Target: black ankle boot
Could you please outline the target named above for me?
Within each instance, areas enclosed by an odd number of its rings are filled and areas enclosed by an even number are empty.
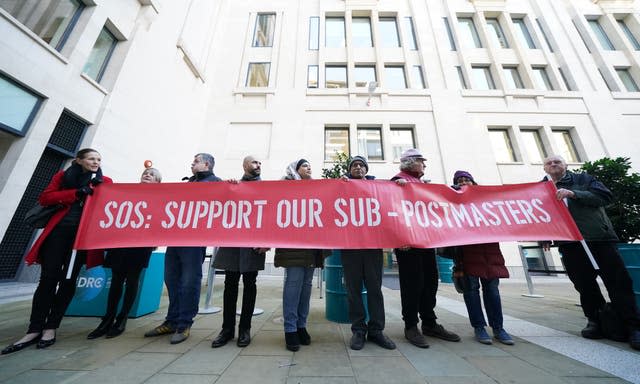
[[[127,320],[127,316],[125,316],[119,315],[116,319],[115,323],[113,325],[108,331],[106,335],[106,338],[111,338],[116,337],[123,333],[125,330]]]
[[[601,339],[604,337],[601,330],[600,325],[595,319],[587,318],[588,322],[585,328],[581,330],[582,337],[590,339]]]
[[[94,339],[100,337],[104,335],[108,332],[112,325],[114,320],[114,316],[107,316],[109,317],[104,317],[98,327],[87,335],[87,339]]]

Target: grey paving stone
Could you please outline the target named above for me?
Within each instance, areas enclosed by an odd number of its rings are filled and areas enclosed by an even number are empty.
[[[284,383],[290,368],[287,364],[291,361],[288,357],[278,356],[270,356],[266,357],[260,356],[238,356],[232,363],[223,373],[216,382],[216,384],[260,383]]]
[[[188,339],[178,344],[170,344],[170,339],[171,335],[166,335],[150,338],[153,341],[143,346],[137,350],[138,352],[179,353],[185,353],[196,345],[197,345],[205,339],[212,339],[213,335],[213,330],[201,330],[192,328]]]
[[[136,384],[144,382],[154,375],[161,369],[180,356],[179,354],[159,353],[145,353],[133,352],[122,357],[113,362],[96,369],[77,379],[69,381],[69,384],[74,383],[129,384]]]
[[[286,384],[356,384],[355,378],[351,377],[301,377],[291,376],[287,378]]]
[[[66,353],[69,351],[59,350],[38,350],[33,346],[18,352],[0,357],[0,381],[12,381],[15,376],[31,370],[39,369],[49,363],[55,361],[66,358]]]
[[[252,335],[251,345],[241,349],[240,355],[269,356],[271,355],[276,356],[289,356],[293,353],[285,348],[284,335],[283,331],[260,330],[260,331]]]
[[[424,384],[425,380],[404,357],[355,357],[351,356],[351,361],[353,369],[357,382],[374,384],[378,383],[385,384],[391,383],[398,384],[410,384],[419,383]]]
[[[303,346],[300,351],[295,353],[292,361],[296,365],[292,365],[289,376],[353,376],[353,372],[348,355],[344,347],[340,349],[336,350],[327,343],[318,343],[312,348]],[[314,349],[316,345],[321,348]],[[335,343],[330,344],[335,346]]]
[[[48,370],[30,370],[13,377],[6,383],[17,384],[49,383],[64,383],[82,379],[88,372],[76,371]]]
[[[482,375],[482,372],[462,357],[455,353],[439,345],[432,345],[427,349],[418,348],[406,342],[402,342],[399,347],[401,353],[422,376],[467,376]]]
[[[162,373],[173,374],[217,375],[221,374],[239,354],[241,350],[233,342],[228,345],[220,348],[212,349],[210,340],[204,340],[187,352],[183,354],[161,371]]]
[[[146,384],[174,384],[178,383],[183,384],[212,384],[218,379],[217,375],[188,374],[166,374],[162,373],[160,374],[156,374],[143,383]]]
[[[426,379],[427,383],[432,384],[496,384],[495,380],[485,375],[481,374],[480,375],[468,376],[446,376],[438,377],[428,376]]]
[[[550,384],[560,384],[565,383],[564,380],[530,364],[520,359],[513,357],[469,357],[468,361],[475,366],[485,374],[500,383],[527,384],[537,384],[541,383]]]

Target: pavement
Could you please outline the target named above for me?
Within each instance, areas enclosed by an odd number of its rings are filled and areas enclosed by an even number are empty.
[[[468,384],[501,383],[589,384],[640,383],[640,352],[632,350],[627,344],[604,340],[589,340],[579,337],[579,331],[586,324],[573,287],[565,277],[533,277],[536,293],[545,297],[539,298],[521,296],[528,291],[524,280],[502,280],[500,287],[505,317],[505,329],[514,337],[515,346],[508,346],[497,343],[487,346],[474,340],[462,298],[450,284],[440,284],[436,313],[444,327],[461,335],[463,341],[454,343],[428,337],[430,349],[418,349],[404,340],[399,291],[385,287],[386,333],[397,345],[397,350],[385,350],[368,341],[360,352],[351,350],[348,345],[351,334],[349,325],[331,322],[325,319],[325,300],[314,282],[308,328],[313,342],[294,353],[285,349],[282,321],[282,277],[259,276],[257,307],[264,309],[264,313],[253,318],[251,345],[241,349],[233,342],[214,350],[209,345],[221,328],[222,314],[197,315],[189,340],[172,346],[168,336],[144,338],[143,333],[161,323],[167,311],[167,297],[164,291],[159,310],[155,313],[128,321],[126,332],[118,338],[86,340],[86,335],[98,325],[99,318],[66,316],[58,332],[56,344],[44,351],[30,347],[17,353],[0,356],[0,383],[144,383],[148,384],[205,383],[288,383],[327,383],[344,384],[367,383],[401,383]],[[31,306],[29,298],[35,284],[0,284],[0,345],[4,347],[19,338],[26,330]],[[217,276],[213,292],[213,304],[220,306],[222,302],[223,276]]]

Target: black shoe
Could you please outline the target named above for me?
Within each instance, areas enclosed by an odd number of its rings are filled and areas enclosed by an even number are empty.
[[[636,329],[637,330],[631,330],[629,333],[629,343],[632,348],[636,350],[640,350],[640,330]]]
[[[365,333],[361,332],[354,332],[351,339],[350,344],[350,348],[353,350],[360,350],[364,347],[365,339]]]
[[[104,317],[98,327],[87,335],[87,339],[92,340],[90,339],[95,339],[103,336],[108,333],[113,323],[114,319],[113,315],[108,317]]]
[[[56,339],[54,336],[54,338],[47,340],[40,339],[37,344],[37,349],[43,349],[47,348],[51,346],[56,343]]]
[[[418,330],[417,326],[414,326],[404,330],[405,337],[410,343],[420,348],[428,348],[429,344],[423,334]]]
[[[298,332],[285,332],[285,338],[286,348],[289,350],[294,352],[299,350],[300,348],[301,341]]]
[[[448,331],[441,325],[436,323],[435,325],[431,326],[422,325],[422,333],[425,335],[439,338],[446,341],[458,342],[462,339],[456,334]]]
[[[597,321],[590,319],[588,319],[588,323],[587,323],[586,327],[581,330],[581,334],[583,338],[592,339],[601,339],[605,336],[602,333],[599,323]]]
[[[300,342],[300,344],[305,345],[310,345],[311,341],[311,338],[309,334],[306,329],[307,328],[299,328],[298,327],[297,332]]]
[[[222,330],[216,338],[212,341],[212,345],[211,346],[212,348],[216,348],[221,347],[227,344],[227,342],[234,339],[234,332],[231,330],[222,329]]]
[[[125,316],[118,316],[115,322],[112,326],[108,331],[106,335],[106,338],[113,338],[118,336],[122,334],[125,330],[127,321],[127,317]]]
[[[237,346],[240,347],[245,347],[249,345],[251,341],[250,333],[250,329],[239,329],[239,334],[237,342]]]
[[[8,346],[1,351],[1,355],[17,352],[31,345],[36,344],[38,343],[41,337],[41,335],[37,335],[34,339],[25,342],[19,343],[15,343]]]
[[[373,333],[369,332],[368,336],[367,337],[368,341],[371,341],[383,348],[391,350],[395,349],[396,347],[395,343],[389,338],[381,332]]]

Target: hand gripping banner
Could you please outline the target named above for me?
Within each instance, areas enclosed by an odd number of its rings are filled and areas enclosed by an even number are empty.
[[[344,249],[409,247],[424,248],[502,241],[578,240],[583,239],[563,202],[555,199],[555,186],[549,182],[496,186],[472,186],[456,191],[444,185],[410,183],[402,187],[390,181],[340,180],[309,180],[305,181],[269,181],[232,183],[226,182],[140,184],[109,184],[99,186],[85,206],[76,241],[76,249],[96,249],[150,246],[218,246]]]

